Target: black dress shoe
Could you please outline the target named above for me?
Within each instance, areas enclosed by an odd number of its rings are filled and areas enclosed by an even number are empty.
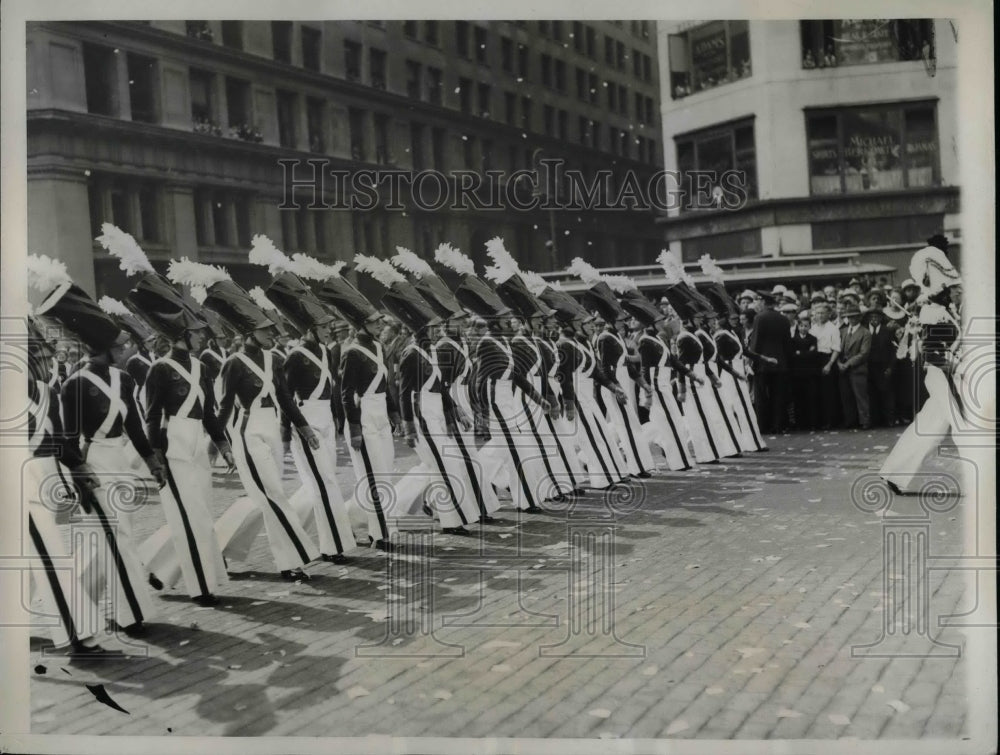
[[[331,563],[340,564],[348,563],[349,559],[342,554],[321,554],[321,560]]]
[[[482,517],[480,521],[485,524],[494,524],[499,522],[499,520],[492,516],[487,515]]]
[[[115,622],[113,626],[115,630],[121,632],[126,635],[133,638],[145,636],[148,632],[148,628],[140,621],[139,621],[124,627],[123,627]]]
[[[559,494],[549,499],[555,502],[565,502],[567,499],[567,495],[563,493],[559,493]]]
[[[636,477],[643,479],[651,478],[652,476],[650,472],[646,471],[643,471],[639,473]]]
[[[284,570],[280,572],[281,577],[287,581],[310,581],[310,576],[301,569],[294,570]]]
[[[442,528],[442,533],[448,535],[465,535],[469,532],[461,526],[456,527],[446,527]]]
[[[386,552],[390,552],[394,551],[394,547],[392,543],[382,539],[378,539],[374,544],[377,549]]]
[[[148,579],[148,583],[153,589],[158,591],[162,590],[164,586],[161,580],[154,574],[150,572]]]
[[[573,494],[580,495],[584,495],[588,492],[585,488],[581,487],[578,487],[573,490]]]
[[[893,482],[889,480],[885,480],[888,487],[893,494],[897,496],[914,496],[919,494],[915,492],[910,492],[904,491],[900,488]]]
[[[425,515],[429,518],[433,518],[433,511],[427,503],[422,504],[422,510]]]
[[[521,510],[527,513],[535,514],[539,514],[544,513],[544,509],[535,505],[531,505],[526,509]]]
[[[216,596],[210,593],[206,593],[194,597],[193,600],[198,606],[207,607],[216,606],[220,604],[220,599]]]
[[[107,651],[97,643],[88,645],[81,641],[77,640],[71,643],[70,656],[93,656],[105,654]]]

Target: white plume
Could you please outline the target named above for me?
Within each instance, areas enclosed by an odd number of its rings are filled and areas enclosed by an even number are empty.
[[[603,277],[599,271],[580,257],[575,257],[566,271],[580,278],[586,283],[592,285],[602,281]]]
[[[542,294],[551,284],[535,271],[521,271],[520,274],[530,292],[536,297]]]
[[[130,276],[148,272],[156,272],[145,253],[131,235],[110,223],[102,223],[102,234],[95,239],[110,253],[119,259],[120,269]]]
[[[247,291],[256,304],[263,310],[275,310],[277,309],[273,302],[268,299],[263,289],[259,286],[256,286]]]
[[[64,263],[45,255],[30,254],[27,258],[27,277],[29,286],[36,290],[47,294],[61,284],[72,282]]]
[[[192,261],[185,257],[178,260],[171,260],[168,267],[167,274],[168,279],[177,284],[189,286],[192,298],[199,303],[204,302],[207,294],[206,288],[217,282],[230,279],[229,274],[222,268]]]
[[[292,254],[293,266],[292,271],[302,278],[321,281],[340,276],[340,272],[346,263],[342,261],[338,261],[331,265],[325,264],[308,255],[301,253]]]
[[[502,238],[498,236],[486,242],[487,253],[494,260],[494,265],[486,268],[485,276],[496,283],[500,283],[521,272],[517,262],[506,248]]]
[[[614,275],[612,276],[606,275],[602,278],[614,292],[619,294],[638,289],[637,285],[633,279],[622,275]]]
[[[674,254],[667,250],[663,250],[657,258],[657,262],[663,267],[668,285],[674,285],[679,284],[684,279],[683,270],[679,262]]]
[[[268,267],[269,273],[273,276],[286,271],[293,271],[294,265],[293,261],[276,247],[269,237],[258,233],[252,239],[252,245],[249,255],[249,263]]]
[[[460,274],[476,275],[475,266],[472,260],[450,244],[446,242],[438,246],[435,252],[435,260],[439,263],[451,269]]]
[[[724,272],[708,254],[704,254],[699,260],[703,274],[711,280],[720,284],[724,284]]]
[[[392,257],[390,261],[398,268],[407,272],[419,279],[425,276],[435,274],[429,263],[410,250],[400,246],[396,247],[397,254]]]
[[[120,300],[104,295],[98,302],[99,307],[106,313],[110,315],[127,316],[131,315],[130,311]]]
[[[362,273],[366,273],[387,288],[391,288],[394,283],[406,282],[405,277],[394,268],[388,261],[358,253],[354,259],[355,271]]]

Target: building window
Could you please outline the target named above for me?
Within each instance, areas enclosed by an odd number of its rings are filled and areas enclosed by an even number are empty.
[[[509,125],[515,125],[516,121],[516,95],[511,92],[504,92],[505,112],[505,122]]]
[[[158,91],[157,80],[157,64],[155,59],[130,53],[127,56],[127,69],[129,84],[131,118],[135,121],[150,123],[157,122],[156,96]]]
[[[352,158],[359,161],[363,161],[366,159],[365,138],[365,115],[364,111],[354,108],[350,108],[348,112],[349,118],[349,126]]]
[[[582,53],[584,50],[584,41],[585,43],[583,25],[581,21],[573,21],[573,31],[572,33],[574,45],[574,50],[578,53]]]
[[[529,56],[527,47],[519,44],[518,51],[518,76],[523,80],[527,80],[529,77]]]
[[[216,118],[213,96],[215,77],[212,73],[196,69],[190,69],[189,80],[193,128],[197,132],[218,135],[222,133]]]
[[[644,20],[640,22],[641,32],[641,36],[645,39],[649,39],[649,22]]]
[[[271,21],[273,56],[274,60],[287,64],[291,64],[292,32],[292,23],[288,21]]]
[[[417,21],[410,20],[408,21],[404,21],[402,26],[403,34],[410,39],[417,39],[418,25]]]
[[[436,105],[441,106],[443,101],[443,75],[440,69],[430,67],[427,69],[428,81],[428,98],[430,103]]]
[[[316,153],[325,153],[325,141],[324,133],[326,121],[326,104],[324,100],[307,96],[306,102],[307,108],[307,123],[309,146],[310,151]]]
[[[314,250],[317,256],[321,257],[325,257],[327,252],[326,235],[326,215],[322,212],[311,211],[311,215],[313,223],[313,240]]]
[[[422,67],[420,63],[410,60],[405,61],[406,73],[406,87],[407,95],[413,99],[421,99],[421,85]]]
[[[494,145],[492,140],[488,139],[483,139],[481,143],[481,165],[482,173],[493,169],[493,153]]]
[[[554,77],[555,89],[560,92],[566,92],[566,69],[565,62],[561,60],[556,60],[554,64]]]
[[[802,67],[807,69],[869,64],[896,61],[928,60],[935,58],[934,41],[934,22],[930,19],[889,20],[885,19],[839,19],[829,20],[801,21]]]
[[[558,20],[551,21],[551,26],[552,38],[556,41],[561,42],[563,38],[563,30],[562,21]]]
[[[616,45],[616,64],[618,69],[624,71],[625,69],[625,46],[623,42],[617,40]]]
[[[253,213],[254,201],[252,195],[208,189],[196,189],[194,193],[196,239],[199,246],[206,247],[245,248],[250,246],[253,227]]]
[[[558,110],[558,138],[564,141],[568,140],[568,113],[564,110]]]
[[[248,129],[252,129],[252,120],[250,102],[250,85],[248,81],[227,77],[225,83],[227,106],[227,120],[231,135],[242,136]],[[235,128],[236,133],[232,133]]]
[[[487,65],[488,57],[488,53],[487,40],[488,34],[485,28],[478,26],[474,26],[473,29],[474,34],[475,54],[476,61],[481,65]]]
[[[642,55],[637,49],[633,48],[632,52],[633,76],[637,79],[642,79]]]
[[[186,21],[186,35],[191,38],[203,41],[210,42],[214,41],[214,35],[206,20],[197,20],[195,21]]]
[[[921,103],[809,111],[806,118],[811,194],[818,195],[927,187],[939,185],[939,152],[935,104]]]
[[[321,71],[322,31],[319,29],[307,26],[301,26],[303,67],[309,70],[316,71]]]
[[[426,167],[425,163],[423,143],[425,130],[423,125],[415,122],[410,122],[410,147],[412,167],[415,170],[422,170]]]
[[[221,21],[222,41],[223,45],[234,48],[239,50],[243,50],[243,29],[242,22],[238,21]]]
[[[444,128],[433,128],[431,133],[432,141],[432,152],[433,168],[436,170],[444,170],[445,162],[444,156],[446,132]]]
[[[732,179],[723,179],[726,174],[735,175],[745,188],[749,197],[757,198],[756,158],[753,120],[746,120],[681,136],[675,138],[678,170],[681,174],[681,184],[685,196],[683,209],[706,209],[722,206],[725,199],[723,186],[731,192]],[[696,179],[690,174],[697,170],[699,175]]]
[[[84,76],[88,112],[101,115],[114,116],[118,114],[119,102],[117,92],[118,75],[115,55],[111,48],[84,43],[83,48]]]
[[[628,109],[628,100],[627,89],[624,85],[618,84],[618,97],[619,113],[623,115],[627,115]],[[637,117],[642,114],[636,113]]]
[[[580,144],[586,146],[589,138],[588,119],[584,116],[578,116],[578,140]]]
[[[472,94],[472,81],[466,78],[459,78],[459,96],[460,110],[465,113],[472,113],[472,108],[471,96]]]
[[[614,40],[605,34],[604,41],[604,61],[606,65],[613,66],[615,61],[614,54]]]
[[[276,94],[279,140],[279,144],[284,147],[293,148],[297,147],[297,94],[282,90],[277,90]]]
[[[375,48],[370,48],[370,64],[371,84],[372,88],[384,90],[386,87],[386,52]]]
[[[466,58],[470,58],[469,43],[469,23],[465,21],[455,21],[456,51],[459,56]]]
[[[681,244],[682,250],[682,261],[687,262],[696,262],[703,254],[708,254],[716,259],[724,259],[759,256],[762,252],[762,236],[760,228],[750,230],[716,234],[683,240]]]
[[[674,100],[697,92],[749,77],[752,73],[750,55],[748,21],[713,21],[696,27],[679,34],[669,35],[668,42],[671,78],[670,89]]]
[[[375,114],[374,119],[375,157],[376,163],[382,165],[390,163],[389,146],[389,120],[388,116],[381,114]]]
[[[607,108],[609,112],[617,112],[618,109],[617,102],[618,89],[615,83],[608,81],[605,85],[607,96]]]
[[[435,47],[439,46],[439,29],[437,21],[426,21],[424,26],[425,34],[425,42],[429,45]]]
[[[652,82],[653,78],[652,73],[651,57],[648,55],[643,55],[643,72],[642,79],[647,82]],[[749,52],[749,47],[746,48]],[[748,69],[748,76],[749,74],[749,69]]]
[[[509,73],[513,73],[513,54],[514,50],[513,45],[513,40],[507,37],[501,37],[501,60],[502,70]]]
[[[102,222],[111,222],[140,241],[150,243],[162,243],[164,239],[162,224],[162,199],[160,186],[154,183],[110,175],[94,174],[88,185],[88,195],[92,236],[99,235]]]
[[[532,102],[530,98],[522,95],[521,102],[521,127],[527,130],[531,130],[532,124]]]
[[[645,97],[645,118],[647,125],[655,125],[656,117],[654,106],[654,100],[650,97]]]
[[[552,86],[552,57],[546,54],[542,54],[540,59],[541,81],[544,86],[551,88]]]
[[[541,20],[538,23],[538,31],[540,35],[545,36],[550,36],[550,25],[549,21]]]
[[[554,108],[550,105],[544,105],[543,110],[543,128],[545,136],[554,136]]]
[[[362,48],[360,44],[346,39],[344,43],[345,67],[345,76],[348,81],[359,81],[361,77],[361,60]]]
[[[478,92],[478,107],[480,116],[486,118],[490,117],[491,108],[490,104],[491,96],[491,88],[489,84],[481,83],[477,86]]]
[[[463,149],[464,168],[470,170],[476,169],[474,137],[467,136],[462,139]]]
[[[586,55],[592,59],[596,57],[596,32],[594,28],[590,26],[586,26]]]
[[[587,101],[587,83],[586,72],[577,66],[576,71],[576,95],[578,100],[583,101]]]

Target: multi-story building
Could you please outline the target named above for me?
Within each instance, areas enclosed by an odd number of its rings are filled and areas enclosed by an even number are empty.
[[[858,263],[895,267],[904,279],[910,254],[935,233],[944,232],[953,240],[953,260],[958,256],[959,179],[956,142],[957,96],[957,36],[949,20],[842,20],[802,21],[713,21],[658,24],[666,168],[680,173],[685,199],[659,220],[667,241],[690,262],[707,252],[718,258],[778,256],[816,255],[818,260],[837,253],[858,253]],[[712,176],[736,170],[745,178],[746,201],[732,202]]]
[[[265,233],[286,251],[303,251],[327,260],[350,259],[356,251],[388,257],[398,244],[428,256],[441,241],[449,241],[482,262],[485,241],[496,234],[535,269],[559,268],[581,253],[603,265],[633,264],[649,258],[662,242],[653,211],[596,213],[500,210],[387,208],[383,192],[372,211],[281,209],[285,177],[280,160],[328,159],[330,168],[352,172],[375,169],[505,171],[534,168],[539,158],[560,158],[589,175],[600,169],[647,174],[663,166],[655,24],[651,22],[542,21],[538,22],[419,21],[192,21],[31,23],[27,33],[28,234],[30,249],[63,258],[77,280],[94,293],[121,293],[127,284],[116,264],[94,241],[102,222],[112,222],[133,234],[158,267],[179,256],[229,265],[238,281],[254,284],[263,272],[244,264],[253,234]],[[304,163],[293,173],[296,181],[313,175]],[[555,183],[536,192],[559,192]]]

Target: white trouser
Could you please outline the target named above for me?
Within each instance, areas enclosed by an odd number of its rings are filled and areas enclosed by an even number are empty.
[[[692,374],[702,379],[702,384],[689,384],[684,409],[685,417],[689,422],[696,458],[700,462],[708,462],[738,453],[738,450],[730,437],[723,417],[705,369],[704,364],[698,363],[691,368]]]
[[[528,509],[536,506],[550,494],[544,475],[544,468],[541,463],[539,447],[531,433],[522,431],[525,426],[524,407],[516,399],[512,381],[498,379],[491,388],[489,415],[490,440],[483,448],[488,463],[494,459],[501,458],[506,468],[507,479],[514,506],[519,509]]]
[[[719,369],[719,378],[721,385],[718,391],[722,400],[723,408],[730,420],[730,424],[736,435],[737,446],[740,451],[756,451],[757,447],[751,427],[740,405],[740,397],[737,384],[737,380],[729,371]]]
[[[578,374],[575,378],[575,399],[577,443],[581,451],[582,460],[590,479],[590,488],[605,488],[626,478],[625,462],[613,440],[609,435],[605,419],[598,407],[594,392],[594,383],[592,379]]]
[[[231,446],[243,486],[261,514],[276,567],[281,571],[296,569],[318,558],[320,552],[307,534],[285,495],[282,484],[283,452],[277,411],[270,407],[252,407],[238,418],[231,430]],[[223,553],[230,554],[227,545],[241,530],[237,526],[224,536],[219,532]],[[245,505],[238,500],[233,506],[239,506],[239,511],[246,511]],[[242,542],[238,550],[243,550]]]
[[[143,505],[145,500],[145,481],[131,469],[134,451],[129,452],[129,439],[124,434],[115,439],[94,439],[87,446],[86,461],[98,477],[101,484],[94,492],[94,510],[88,515],[95,523],[99,523],[104,532],[103,547],[98,549],[85,570],[85,587],[97,603],[105,586],[112,597],[116,623],[124,627],[134,623],[151,619],[157,614],[148,586],[148,573],[139,556],[133,536],[132,517],[136,504]]]
[[[361,449],[351,447],[350,426],[346,426],[344,430],[356,479],[353,501],[367,515],[369,536],[375,541],[388,540],[398,528],[395,520],[404,514],[398,501],[393,477],[395,458],[391,424],[389,420],[385,393],[376,393],[369,396],[361,396],[359,400],[361,411]]]
[[[694,466],[695,460],[691,454],[691,433],[686,419],[677,403],[672,391],[670,375],[666,370],[661,369],[660,374],[653,379],[653,394],[650,409],[650,421],[644,426],[650,438],[663,452],[668,468],[675,471],[683,470]]]
[[[569,472],[560,457],[555,438],[546,421],[546,413],[520,389],[514,389],[515,401],[521,407],[520,424],[522,432],[532,440],[537,448],[536,469],[540,478],[539,499],[549,499],[559,494],[572,492],[573,487]],[[535,389],[541,394],[539,378],[535,377],[533,381]]]
[[[92,637],[103,629],[98,605],[83,587],[83,575],[74,553],[55,520],[55,508],[75,496],[68,471],[53,457],[32,457],[22,466],[22,496],[27,514],[22,521],[24,542],[28,544],[29,565],[33,586],[33,595],[40,604],[39,624],[44,624],[56,648],[62,648],[74,641],[81,641]],[[96,537],[103,539],[103,532]]]
[[[315,518],[321,553],[329,555],[342,554],[356,550],[357,546],[346,507],[336,476],[336,428],[329,400],[308,399],[300,403],[300,409],[319,441],[320,447],[316,450],[311,449],[293,428],[291,450],[296,467],[304,484],[290,497],[290,503],[305,527]]]

